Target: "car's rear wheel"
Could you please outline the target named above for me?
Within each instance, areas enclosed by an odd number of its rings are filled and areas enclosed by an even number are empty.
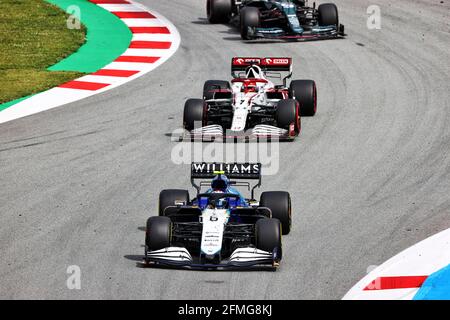
[[[277,105],[277,111],[276,109],[275,119],[278,127],[283,129],[290,130],[291,124],[294,124],[294,129],[296,134],[299,134],[301,129],[300,116],[299,106],[298,102],[294,99],[285,99],[279,101]]]
[[[252,40],[254,37],[249,33],[249,29],[258,27],[260,24],[260,12],[258,8],[254,7],[244,7],[240,12],[240,28],[241,38],[245,40]]]
[[[166,217],[158,216],[148,218],[146,226],[146,234],[145,243],[148,250],[153,251],[162,249],[170,247],[171,243],[172,225],[170,218]]]
[[[207,117],[206,104],[203,99],[188,99],[185,104],[184,108],[183,121],[183,127],[189,131],[193,130],[196,126],[199,127],[206,125]]]
[[[260,206],[269,208],[272,212],[272,218],[276,218],[281,222],[282,230],[282,234],[285,235],[289,234],[291,229],[292,223],[292,210],[290,194],[284,191],[272,191],[268,192],[262,192],[260,199]]]
[[[272,218],[262,218],[256,222],[255,229],[255,242],[257,249],[269,252],[273,252],[274,250],[278,250],[279,258],[281,259],[282,240],[281,231],[281,224],[279,220]]]
[[[176,189],[167,189],[161,191],[159,197],[159,216],[164,216],[164,210],[169,206],[174,206],[176,202],[188,204],[190,200],[188,190]]]
[[[290,85],[289,90],[289,94],[290,98],[296,99],[300,106],[300,116],[314,116],[317,110],[317,90],[315,82],[312,80],[293,80]]]
[[[232,0],[207,0],[207,18],[210,23],[225,23],[229,22],[231,15],[233,7]]]
[[[319,24],[320,26],[324,26],[335,25],[338,29],[339,25],[338,10],[335,4],[333,3],[326,3],[318,6],[318,18]]]
[[[213,90],[230,90],[231,88],[230,84],[228,81],[220,80],[209,80],[205,82],[203,89],[203,96],[205,100],[209,100],[214,98],[214,94]]]

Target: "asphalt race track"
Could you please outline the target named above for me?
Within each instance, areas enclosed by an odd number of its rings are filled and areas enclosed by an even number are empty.
[[[262,42],[249,44],[241,41],[236,30],[226,25],[209,25],[205,18],[205,0],[139,0],[172,21],[181,33],[181,47],[171,59],[153,72],[115,90],[69,105],[0,125],[0,298],[54,298],[83,299],[87,298],[206,299],[339,299],[366,274],[367,266],[380,264],[400,251],[431,235],[450,227],[450,87],[450,0],[379,0],[382,17],[382,30],[368,30],[366,9],[373,2],[360,0],[338,1],[340,18],[348,34],[347,39],[304,43]],[[173,165],[171,158],[173,143],[167,135],[181,126],[183,103],[187,97],[200,97],[203,82],[208,79],[229,79],[231,57],[237,55],[260,56],[292,56],[294,60],[294,78],[311,78],[317,81],[319,98],[318,113],[314,118],[304,118],[302,136],[294,142],[281,144],[279,174],[263,178],[263,190],[289,190],[293,198],[294,224],[292,233],[284,239],[284,258],[278,272],[208,272],[137,268],[136,264],[143,252],[144,234],[143,229],[147,217],[156,214],[158,193],[163,188],[188,186],[189,165]],[[69,290],[66,284],[70,264],[81,267],[81,290]]]

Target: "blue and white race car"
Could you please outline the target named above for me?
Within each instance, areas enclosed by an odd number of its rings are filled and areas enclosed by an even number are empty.
[[[344,26],[339,23],[338,11],[336,5],[332,3],[327,3],[321,4],[316,8],[314,3],[312,7],[308,5],[308,0],[207,0],[207,16],[210,23],[224,23],[231,22],[239,26],[242,39],[249,40],[260,38],[281,39],[313,40],[337,38],[344,35]]]
[[[282,257],[281,235],[290,233],[291,225],[291,200],[288,192],[279,191],[262,193],[259,201],[254,200],[254,190],[261,185],[261,164],[245,164],[191,163],[191,182],[198,192],[194,199],[190,199],[188,190],[170,189],[161,191],[159,198],[159,215],[150,217],[147,222],[146,231],[144,264],[148,266],[154,264],[170,266],[213,269],[230,267],[239,268],[258,266],[278,267]],[[234,187],[243,186],[251,190],[251,198],[247,199]],[[236,181],[238,179],[259,181],[252,188],[250,182]],[[196,179],[211,179],[198,184]],[[207,186],[206,192],[200,191]]]

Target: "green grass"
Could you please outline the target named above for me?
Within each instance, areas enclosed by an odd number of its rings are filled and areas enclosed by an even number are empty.
[[[86,30],[83,26],[79,30],[67,28],[68,15],[58,8],[42,0],[0,0],[0,103],[6,102],[43,91],[83,75],[77,72],[57,72],[45,70],[50,66],[65,58],[78,49],[85,41]]]

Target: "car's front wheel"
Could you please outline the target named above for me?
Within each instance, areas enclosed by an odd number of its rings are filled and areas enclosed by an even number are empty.
[[[206,104],[203,99],[188,99],[185,104],[184,108],[183,121],[183,126],[186,130],[190,131],[197,127],[200,127],[206,125],[206,119],[207,115]]]
[[[281,224],[278,219],[268,218],[262,218],[256,222],[255,229],[255,240],[257,249],[269,252],[274,252],[274,250],[277,250],[279,259],[281,259],[282,242],[281,229]]]
[[[147,219],[146,229],[146,233],[145,242],[146,246],[149,251],[153,251],[162,249],[170,247],[171,243],[172,225],[170,218],[166,217],[158,216],[154,216]]]
[[[240,28],[241,38],[244,40],[252,40],[254,37],[248,32],[253,28],[257,28],[260,24],[260,12],[258,8],[254,7],[244,7],[240,12]]]
[[[279,101],[277,105],[277,111],[276,109],[275,119],[278,127],[283,129],[290,130],[290,127],[293,123],[295,133],[299,135],[301,128],[301,123],[299,106],[298,102],[294,99],[285,99]]]
[[[318,17],[319,25],[322,26],[326,26],[335,25],[337,29],[339,27],[339,23],[338,10],[335,4],[333,3],[327,3],[323,4],[318,5]]]

